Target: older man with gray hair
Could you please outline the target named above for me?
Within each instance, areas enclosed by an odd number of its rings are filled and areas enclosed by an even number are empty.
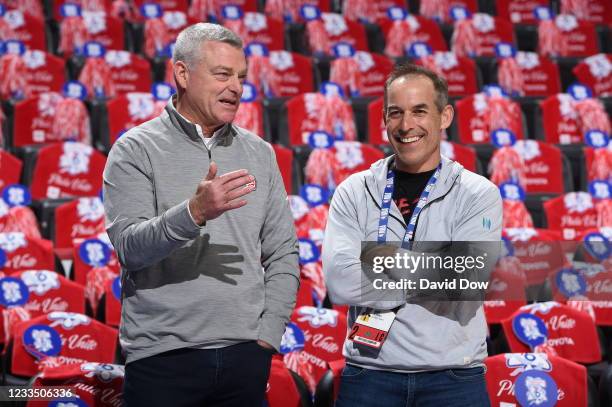
[[[176,41],[173,58],[177,94],[173,96],[160,116],[128,131],[112,147],[104,174],[104,200],[108,234],[117,252],[122,268],[122,315],[119,338],[127,357],[124,397],[126,406],[262,406],[272,355],[277,350],[294,304],[299,281],[297,240],[281,177],[272,148],[258,136],[232,124],[240,102],[247,66],[240,37],[220,25],[197,23],[181,32]]]

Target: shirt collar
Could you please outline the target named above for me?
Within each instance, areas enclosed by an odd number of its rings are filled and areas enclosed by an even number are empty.
[[[179,113],[174,104],[174,97],[177,95],[174,95],[169,98],[166,108],[171,117],[172,117],[179,123],[177,123],[191,139],[197,140],[198,138],[203,140],[211,137],[207,137],[204,133],[202,127],[198,124],[192,122]],[[233,133],[231,124],[227,123],[213,133],[212,138],[222,138],[229,133]]]

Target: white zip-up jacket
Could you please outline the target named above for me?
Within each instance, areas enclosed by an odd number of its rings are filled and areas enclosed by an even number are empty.
[[[351,176],[338,186],[331,203],[323,248],[323,268],[330,297],[333,303],[350,305],[348,320],[349,332],[357,316],[367,307],[379,310],[391,310],[399,308],[386,340],[379,351],[354,344],[351,340],[345,341],[343,352],[349,363],[368,368],[391,371],[410,372],[481,366],[487,354],[486,345],[487,328],[482,303],[477,301],[406,301],[406,297],[382,301],[362,295],[364,282],[360,258],[362,242],[376,242],[380,216],[380,208],[389,165],[394,160],[392,156],[372,164],[370,169]],[[415,242],[501,241],[502,221],[502,201],[498,188],[486,178],[466,170],[458,163],[443,157],[440,176],[416,221]],[[407,226],[397,206],[392,201],[388,224],[387,241],[401,242]]]

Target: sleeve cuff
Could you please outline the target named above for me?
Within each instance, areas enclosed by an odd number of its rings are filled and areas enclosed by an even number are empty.
[[[270,344],[278,353],[280,350],[280,345],[282,337],[285,331],[286,321],[280,318],[271,315],[267,316],[265,315],[261,318],[258,339],[266,342]]]
[[[189,204],[189,200],[187,200],[187,204],[186,205],[188,214],[190,218],[193,223],[197,228],[201,229],[206,225],[200,225],[196,222],[191,213]]]
[[[167,210],[164,214],[164,216],[168,232],[171,237],[176,240],[189,240],[199,236],[201,228],[204,228],[196,224],[189,212],[189,201],[185,199],[185,201]]]

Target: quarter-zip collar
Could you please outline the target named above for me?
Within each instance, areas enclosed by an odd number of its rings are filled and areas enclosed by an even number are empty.
[[[171,122],[174,127],[180,130],[189,137],[192,141],[204,141],[198,130],[199,125],[193,123],[184,118],[176,109],[173,102],[173,96],[169,100],[165,108],[165,109],[169,116]],[[231,145],[233,141],[233,137],[237,134],[231,123],[227,123],[213,133],[213,138],[214,140],[212,145],[220,145],[227,146]]]

